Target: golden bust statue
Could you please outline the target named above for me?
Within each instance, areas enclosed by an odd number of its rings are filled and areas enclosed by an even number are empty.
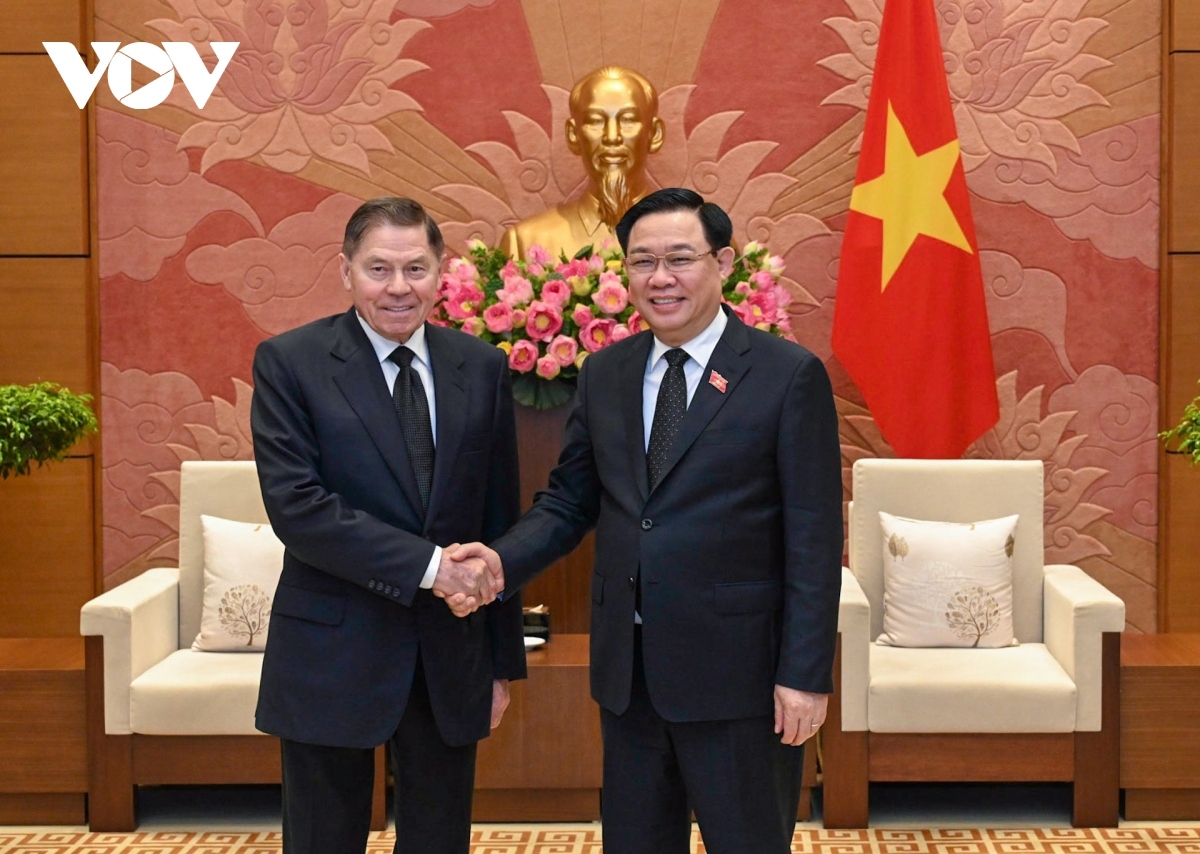
[[[646,175],[646,158],[660,149],[664,139],[664,124],[657,114],[658,96],[652,84],[640,74],[624,67],[610,66],[591,72],[575,84],[569,98],[570,116],[566,122],[566,138],[570,151],[581,158],[589,180],[582,196],[520,221],[506,230],[501,239],[501,247],[512,257],[524,257],[530,246],[540,245],[556,258],[562,250],[569,258],[588,244],[598,247],[607,238],[616,239],[613,230],[625,211],[650,191]]]

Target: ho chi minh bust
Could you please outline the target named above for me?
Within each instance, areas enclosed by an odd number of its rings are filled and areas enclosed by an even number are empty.
[[[523,220],[505,230],[500,245],[512,257],[524,257],[531,245],[540,245],[556,259],[561,251],[570,257],[589,244],[598,247],[607,237],[615,241],[614,229],[624,212],[650,191],[646,173],[647,156],[660,150],[664,140],[664,124],[657,114],[659,97],[651,83],[639,73],[623,67],[611,66],[595,70],[576,83],[570,94],[566,136],[570,151],[582,159],[589,181],[581,196]]]

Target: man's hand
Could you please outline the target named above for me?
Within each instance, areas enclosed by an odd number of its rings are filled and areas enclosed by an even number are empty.
[[[782,733],[781,742],[786,745],[799,746],[816,733],[825,720],[829,695],[812,693],[777,685],[774,690],[774,733]]]
[[[432,588],[434,595],[444,599],[457,617],[464,617],[473,612],[479,607],[494,601],[499,588],[493,584],[493,576],[485,562],[479,558],[453,559],[456,544],[443,549],[439,566]]]
[[[486,563],[492,578],[493,588],[498,592],[503,590],[505,586],[504,574],[501,560],[498,554],[492,549],[480,542],[450,546],[448,551],[450,551],[454,560],[481,559]]]
[[[493,689],[490,728],[495,730],[499,725],[510,701],[509,680],[505,679],[495,679],[493,683]]]

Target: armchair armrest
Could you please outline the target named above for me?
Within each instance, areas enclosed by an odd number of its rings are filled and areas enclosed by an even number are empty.
[[[1065,565],[1047,565],[1044,577],[1044,638],[1048,649],[1076,684],[1077,694],[1076,731],[1097,731],[1101,730],[1102,668],[1102,635],[1107,632],[1120,632],[1124,629],[1125,609],[1123,601],[1077,567]]]
[[[178,649],[178,604],[179,570],[174,568],[150,569],[139,576],[85,603],[81,610],[80,631],[85,636],[101,635],[104,639],[105,730],[108,735],[130,734],[130,684],[134,679]]]
[[[870,613],[869,601],[852,571],[843,566],[838,622],[838,628],[841,638],[841,671],[839,675],[842,707],[841,719],[843,731],[866,731],[868,726],[867,707],[869,676]]]

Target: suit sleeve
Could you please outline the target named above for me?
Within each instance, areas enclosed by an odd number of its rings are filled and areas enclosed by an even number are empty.
[[[493,451],[487,484],[483,537],[485,543],[492,543],[516,521],[520,513],[519,465],[511,381],[506,358],[499,360],[495,410],[493,421]],[[485,607],[492,646],[494,679],[521,679],[526,677],[526,661],[523,634],[522,601],[519,591]]]
[[[572,411],[565,426],[563,447],[558,461],[550,476],[547,488],[536,493],[533,505],[509,532],[492,545],[503,561],[507,588],[514,590],[524,586],[558,559],[570,553],[594,526],[599,515],[601,484],[597,470],[588,423],[587,390],[589,379],[588,364],[586,360],[579,376]]]
[[[402,591],[394,600],[410,607],[434,552],[434,544],[349,505],[343,497],[324,486],[319,468],[320,451],[313,423],[312,408],[285,355],[271,339],[259,344],[253,364],[254,391],[251,419],[255,456],[266,510],[274,530],[291,554],[311,567],[368,589],[372,578]]]
[[[776,684],[816,693],[831,693],[840,589],[843,540],[841,458],[837,417],[830,381],[821,361],[810,353],[800,363],[791,380],[782,411],[777,456],[784,515],[785,585],[782,642]]]

